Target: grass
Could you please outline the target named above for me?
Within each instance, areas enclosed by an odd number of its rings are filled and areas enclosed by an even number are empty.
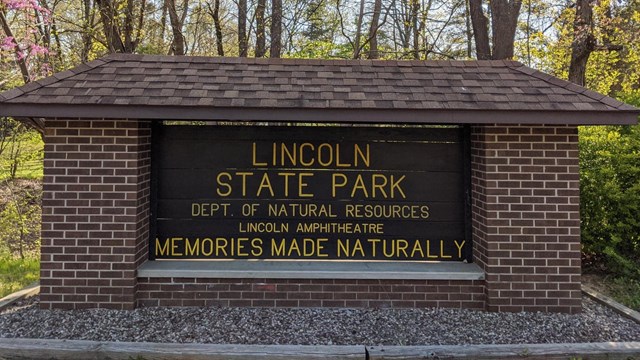
[[[21,135],[18,142],[15,145],[14,150],[19,148],[18,165],[15,177],[19,179],[42,179],[43,175],[43,156],[44,144],[40,135],[36,131],[32,130]],[[11,154],[11,146],[9,145],[0,155],[0,181],[9,178],[11,166],[13,161]]]
[[[0,254],[0,298],[19,290],[39,279],[39,269],[40,267],[39,258],[35,253],[23,259],[5,254]]]
[[[628,307],[637,311],[640,311],[640,281],[636,279],[631,278],[616,274],[588,274],[583,276],[583,282],[591,286],[600,292],[612,298],[616,301]]]
[[[635,310],[640,311],[640,283],[638,280],[621,277],[617,277],[607,280],[610,293],[610,296],[626,306]]]

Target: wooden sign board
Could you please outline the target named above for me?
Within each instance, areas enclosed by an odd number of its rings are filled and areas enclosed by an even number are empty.
[[[276,259],[462,261],[471,258],[471,242],[468,229],[468,160],[465,131],[460,127],[395,128],[381,127],[302,127],[158,126],[154,128],[152,198],[152,232],[149,244],[151,259]]]

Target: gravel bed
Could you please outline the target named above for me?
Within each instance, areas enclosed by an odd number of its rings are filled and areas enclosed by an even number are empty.
[[[102,341],[194,343],[323,345],[431,345],[607,342],[612,341],[640,341],[640,325],[619,315],[587,298],[583,299],[583,313],[575,315],[533,313],[493,313],[478,311],[441,309],[316,309],[230,308],[142,308],[130,311],[96,309],[67,311],[38,309],[37,296],[23,301],[0,313],[0,337],[9,338],[19,337],[34,338],[76,339]]]

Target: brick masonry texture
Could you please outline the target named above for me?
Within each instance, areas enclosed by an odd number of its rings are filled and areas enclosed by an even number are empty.
[[[119,309],[131,309],[135,306],[136,269],[147,257],[150,191],[150,123],[141,121],[87,120],[46,120],[41,270],[41,307],[46,308],[74,308],[101,307]]]
[[[311,279],[307,280],[293,279],[288,280],[260,279],[205,279],[183,278],[140,278],[137,304],[142,307],[149,306],[224,306],[287,307],[351,307],[402,308],[431,307],[485,309],[484,281],[372,280],[333,280]]]
[[[472,128],[472,217],[475,261],[485,270],[487,311],[543,311],[576,313],[581,311],[580,276],[580,237],[578,139],[577,128],[572,126],[478,126]]]
[[[105,120],[55,119],[46,121],[41,274],[41,307],[46,308],[83,308],[98,307],[129,309],[140,306],[381,307],[438,307],[484,309],[492,311],[542,311],[575,313],[581,311],[580,290],[580,240],[577,130],[576,126],[471,126],[472,213],[474,260],[485,272],[485,281],[421,280],[355,280],[136,278],[136,270],[148,257],[150,185],[150,122],[131,120]]]

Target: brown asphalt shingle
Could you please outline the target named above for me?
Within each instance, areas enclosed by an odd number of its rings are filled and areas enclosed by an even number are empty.
[[[467,111],[471,110],[492,111],[622,112],[638,112],[636,108],[613,99],[532,69],[514,61],[408,61],[273,59],[129,55],[113,54],[75,68],[0,94],[0,114],[3,104],[60,105],[64,104],[87,105],[141,106],[150,105],[196,108],[338,109]]]

